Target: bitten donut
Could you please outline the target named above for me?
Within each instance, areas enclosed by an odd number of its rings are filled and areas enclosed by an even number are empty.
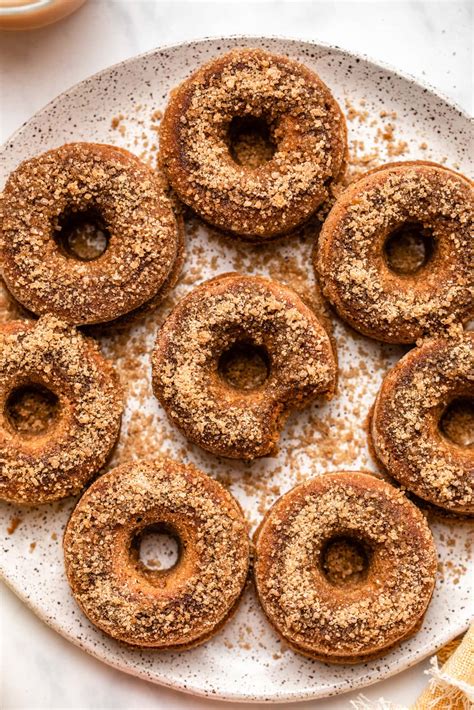
[[[337,371],[335,355],[328,335],[316,316],[292,290],[275,281],[231,273],[206,282],[194,290],[178,303],[159,331],[152,360],[153,390],[170,418],[190,441],[215,454],[233,458],[251,459],[271,454],[276,448],[280,430],[290,410],[302,407],[318,395],[332,396],[335,392]],[[250,367],[255,355],[265,367],[263,377],[249,388],[226,374],[226,365],[235,355],[237,366],[242,352]]]
[[[473,313],[473,244],[474,189],[470,180],[440,165],[417,161],[390,164],[370,172],[350,185],[337,200],[323,226],[315,253],[315,265],[324,293],[342,318],[361,333],[382,341],[398,343],[412,343],[422,336],[448,330],[453,323],[465,323]],[[390,262],[390,248],[398,239],[417,240],[421,258],[407,266]]]
[[[474,333],[467,333],[460,339],[452,340],[441,338],[432,339],[409,351],[385,377],[375,402],[371,418],[370,435],[375,455],[389,475],[422,499],[453,513],[474,514],[474,449],[472,445],[463,445],[449,437],[443,426],[444,416],[453,404],[464,403],[472,435],[474,394]],[[472,415],[468,418],[468,406]]]
[[[90,621],[110,636],[131,645],[151,648],[183,650],[206,641],[223,626],[239,600],[247,578],[250,547],[246,523],[238,504],[224,487],[197,469],[168,459],[140,461],[120,466],[96,480],[80,500],[72,514],[65,532],[64,545],[66,572],[74,597]],[[175,566],[165,570],[147,568],[139,559],[139,542],[148,531],[170,532],[178,541],[180,553]]]
[[[359,472],[338,472],[323,475],[297,486],[279,499],[264,518],[256,537],[255,577],[258,597],[271,624],[295,651],[315,659],[340,664],[358,663],[381,656],[397,643],[415,633],[420,627],[434,589],[437,557],[431,532],[421,512],[398,490],[371,474]],[[340,549],[351,545],[353,558],[344,558]]]
[[[287,233],[303,223],[328,197],[331,183],[341,177],[345,169],[347,146],[345,121],[340,109],[328,88],[315,73],[296,61],[258,49],[237,49],[210,61],[173,91],[161,124],[160,141],[160,163],[174,189],[182,200],[205,220],[220,229],[254,241],[261,241]],[[243,160],[245,151],[235,152],[233,142],[241,134],[243,146],[250,149],[252,130],[265,135],[271,149],[259,165]]]
[[[182,236],[169,199],[166,194],[160,177],[131,153],[113,146],[88,143],[74,143],[52,150],[24,162],[9,176],[2,198],[2,234],[0,240],[0,252],[2,275],[11,293],[23,306],[37,315],[51,313],[70,323],[78,325],[112,321],[156,298],[173,280],[175,267],[181,258]],[[105,241],[103,253],[91,260],[74,252],[71,237],[80,226],[86,229],[97,228]]]
[[[16,503],[33,504],[52,501],[77,493],[106,462],[119,434],[123,404],[122,391],[118,379],[109,363],[103,358],[94,342],[63,322],[52,316],[44,316],[36,322],[13,321],[0,325],[0,498]]]

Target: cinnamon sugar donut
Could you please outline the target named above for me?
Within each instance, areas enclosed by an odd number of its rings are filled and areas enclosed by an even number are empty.
[[[68,322],[79,325],[111,321],[138,308],[155,297],[166,287],[180,254],[182,238],[171,205],[158,175],[129,152],[112,146],[88,143],[74,143],[52,150],[24,162],[9,176],[2,199],[3,224],[0,248],[3,278],[12,294],[23,306],[38,316],[49,312]],[[99,229],[105,243],[105,251],[97,258],[89,261],[87,253],[80,256],[72,248],[71,237],[80,226]]]
[[[290,232],[305,221],[328,197],[331,183],[340,178],[345,168],[347,147],[345,122],[341,111],[328,88],[315,73],[296,61],[258,49],[236,49],[205,64],[173,91],[161,124],[160,141],[160,162],[172,186],[182,200],[205,220],[220,229],[257,242]],[[245,159],[246,150],[234,151],[232,142],[237,132],[248,145],[253,131],[265,133],[267,145],[273,146],[257,165]]]
[[[110,332],[112,328],[118,330],[126,328],[135,323],[143,321],[146,317],[153,313],[175,287],[181,274],[185,262],[186,250],[185,224],[181,209],[177,204],[177,199],[172,194],[173,208],[177,222],[177,254],[171,270],[163,284],[153,297],[134,310],[111,321],[101,324],[91,325],[87,327],[87,333],[95,337],[99,337]]]
[[[359,472],[338,472],[323,475],[297,486],[280,498],[266,515],[256,535],[255,577],[258,596],[269,621],[294,650],[315,659],[333,663],[358,663],[383,655],[395,644],[411,635],[419,629],[434,589],[437,560],[433,538],[422,513],[398,490],[371,474]],[[349,571],[345,566],[346,562],[336,547],[352,546],[362,562]],[[339,554],[339,569],[331,557]]]
[[[110,636],[131,645],[153,648],[182,650],[206,641],[225,623],[239,600],[247,578],[250,545],[246,523],[238,504],[224,487],[197,469],[168,459],[140,461],[120,466],[96,480],[80,500],[70,518],[64,537],[64,548],[67,577],[76,600],[90,621]],[[169,531],[179,540],[180,556],[176,564],[168,570],[150,570],[138,558],[138,543],[147,530],[156,530],[158,526]]]
[[[275,450],[283,423],[291,409],[302,407],[318,395],[332,396],[335,390],[337,369],[335,355],[328,335],[316,316],[290,288],[261,277],[230,273],[205,282],[179,302],[158,332],[152,363],[153,389],[172,422],[193,442],[212,453],[232,458],[252,459],[270,454]],[[226,363],[240,349],[250,354],[250,359],[260,357],[265,366],[263,378],[247,387],[226,374]]]
[[[443,428],[443,417],[453,403],[461,401],[473,407],[474,397],[474,333],[466,333],[460,340],[434,338],[409,351],[386,375],[376,399],[371,418],[370,437],[376,457],[390,476],[424,500],[453,513],[474,514],[474,446],[455,442]],[[472,416],[471,412],[470,425],[472,435]]]
[[[59,499],[77,493],[85,484],[105,463],[119,435],[123,404],[120,384],[110,364],[103,358],[94,342],[52,316],[44,316],[36,322],[13,321],[0,325],[0,498],[17,503],[36,504]]]
[[[448,169],[433,163],[413,161],[386,165],[370,172],[350,185],[337,200],[324,224],[315,253],[315,267],[320,277],[324,293],[343,319],[365,335],[387,342],[410,343],[425,335],[448,330],[452,323],[466,323],[473,311],[473,233],[474,193],[472,181]],[[417,238],[425,258],[405,270],[390,264],[388,248],[395,238]]]

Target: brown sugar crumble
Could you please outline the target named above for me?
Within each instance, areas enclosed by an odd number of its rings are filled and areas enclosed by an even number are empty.
[[[466,334],[452,339],[428,339],[419,347],[411,350],[393,369],[389,380],[384,381],[374,408],[372,431],[372,438],[378,458],[393,477],[422,498],[453,512],[470,513],[474,510],[474,477],[461,447],[469,448],[469,440],[464,443],[466,437],[472,438],[472,394],[472,374],[474,370],[474,334]],[[446,437],[455,443],[458,436],[460,448],[445,445]],[[466,399],[452,399],[465,393]],[[454,403],[455,407],[446,409],[448,403]],[[439,416],[447,410],[448,417]],[[438,432],[437,436],[433,433],[434,426]],[[465,424],[470,424],[468,432]]]
[[[281,493],[308,477],[308,470],[318,472],[323,461],[325,470],[354,466],[356,462],[368,462],[365,432],[358,422],[362,422],[367,412],[362,400],[373,398],[382,375],[402,349],[366,341],[337,320],[335,337],[340,355],[339,390],[348,394],[348,404],[340,412],[337,399],[328,405],[313,405],[288,420],[277,458],[267,458],[251,464],[219,460],[189,444],[177,430],[169,424],[162,410],[152,395],[148,360],[157,330],[173,306],[198,283],[210,276],[209,267],[216,272],[266,273],[291,287],[320,316],[325,315],[327,323],[334,324],[308,266],[311,256],[313,237],[311,233],[301,235],[295,243],[282,244],[277,242],[251,248],[238,242],[231,242],[218,232],[206,230],[208,245],[203,244],[202,223],[194,217],[186,220],[188,243],[188,264],[180,278],[176,288],[157,309],[146,318],[117,332],[105,329],[99,335],[105,354],[115,362],[125,389],[126,400],[133,404],[123,422],[121,436],[109,467],[129,459],[145,458],[160,454],[191,460],[250,501],[260,517]],[[350,360],[350,367],[341,362],[341,356]],[[252,516],[251,523],[257,525],[258,517]],[[355,339],[355,352],[351,347]]]
[[[156,459],[149,461],[131,462],[98,480],[81,499],[68,524],[64,541],[67,574],[75,597],[89,618],[101,628],[114,637],[127,642],[148,646],[183,647],[212,633],[226,617],[240,596],[247,577],[249,558],[249,543],[246,524],[239,508],[227,491],[195,468],[166,459]],[[183,540],[190,569],[185,585],[180,581],[173,593],[171,586],[173,577],[157,576],[158,570],[145,570],[138,558],[132,557],[121,573],[117,573],[116,548],[126,549],[126,540],[120,540],[117,530],[128,530],[133,539],[155,522],[158,509],[163,523],[169,523]],[[123,574],[128,576],[129,584],[137,590],[137,594],[128,594],[123,584]]]
[[[427,164],[409,162],[403,168],[403,163],[375,172],[349,186],[338,203],[337,209],[324,224],[314,265],[319,272],[325,293],[343,316],[359,330],[373,337],[396,342],[413,342],[419,337],[450,330],[467,320],[472,309],[472,254],[473,188],[467,179],[448,170]],[[401,274],[395,271],[393,263],[387,266],[390,253],[384,245],[389,237],[400,238],[396,230],[411,224],[416,236],[425,241],[435,235],[445,256],[442,260],[435,257],[427,270],[416,279],[416,273]],[[409,248],[416,264],[421,255]]]
[[[230,274],[204,284],[185,299],[170,316],[159,335],[153,358],[153,386],[168,415],[185,433],[189,438],[208,450],[235,458],[252,459],[269,453],[274,449],[283,416],[296,406],[302,406],[318,395],[332,396],[335,379],[334,358],[328,336],[311,311],[290,291],[280,285],[262,278]],[[227,354],[237,344],[248,342],[266,353],[274,373],[266,387],[249,393],[245,399],[226,385],[215,371],[214,359]],[[247,365],[254,368],[255,360],[249,359]],[[271,323],[271,335],[266,334]]]
[[[77,492],[105,461],[119,433],[120,419],[123,406],[119,381],[110,364],[101,357],[95,342],[86,338],[74,328],[48,314],[37,321],[15,321],[13,328],[7,323],[0,325],[0,384],[8,393],[2,413],[2,428],[18,433],[4,438],[1,453],[0,491],[3,499],[31,504],[57,499]],[[35,456],[31,456],[31,446],[35,446]]]
[[[397,112],[392,110],[381,110],[376,114],[370,114],[366,107],[365,99],[360,100],[358,106],[346,97],[345,101],[346,117],[349,124],[356,123],[358,127],[363,124],[370,134],[369,140],[351,137],[352,133],[358,132],[349,130],[349,153],[348,170],[343,181],[345,186],[363,174],[368,170],[377,167],[385,162],[389,162],[394,158],[404,157],[411,151],[407,142],[398,137],[397,121],[398,117]]]
[[[317,657],[344,655],[357,657],[383,648],[416,629],[417,620],[424,614],[433,590],[436,565],[436,553],[430,531],[422,515],[401,492],[370,476],[346,471],[317,478],[292,491],[279,501],[265,521],[256,541],[257,559],[255,571],[258,593],[268,616],[276,627],[295,648],[317,652]],[[346,529],[350,531],[351,544],[340,537]],[[369,575],[371,583],[365,586],[365,572]],[[359,541],[368,547],[363,552]],[[333,542],[328,551],[327,541]]]
[[[367,566],[367,557],[361,545],[357,545],[350,541],[342,539],[338,539],[326,550],[322,562],[322,566],[327,577],[330,582],[335,585],[340,586],[347,584],[360,582],[364,579]]]
[[[158,175],[131,154],[109,145],[88,143],[70,143],[24,161],[9,176],[2,196],[3,228],[0,234],[0,252],[4,279],[13,296],[27,308],[38,315],[52,313],[73,324],[89,324],[111,321],[142,306],[157,295],[166,284],[180,255],[180,234],[172,204]],[[78,223],[83,226],[88,225],[103,233],[107,259],[83,261],[87,254],[74,254],[72,236],[76,235]],[[109,231],[115,236],[110,239],[105,238]],[[52,241],[57,243],[57,249],[50,248]]]
[[[26,389],[19,394],[23,395],[9,399],[8,414],[11,422],[14,428],[20,435],[27,436],[34,436],[46,431],[57,416],[57,402],[55,397],[46,389],[38,386],[30,390]]]
[[[251,248],[209,229],[194,215],[186,214],[186,227],[189,249],[186,268],[175,289],[155,311],[143,318],[116,331],[98,328],[94,335],[108,356],[114,359],[126,392],[127,408],[120,440],[106,469],[128,460],[166,454],[175,458],[191,461],[230,487],[245,504],[245,509],[256,509],[250,523],[256,525],[275,499],[295,484],[324,471],[364,464],[370,466],[362,423],[381,379],[392,363],[404,353],[404,348],[371,342],[359,336],[332,314],[320,292],[309,267],[314,236],[320,225],[314,224],[287,243],[276,242]],[[337,400],[328,405],[315,405],[289,419],[278,455],[251,464],[219,460],[188,443],[167,421],[160,407],[151,395],[149,359],[156,331],[171,308],[198,283],[211,276],[229,270],[266,274],[289,285],[320,315],[324,313],[334,330],[340,356],[339,391],[345,393],[348,402],[340,408]],[[359,107],[346,106],[351,138],[348,172],[344,184],[386,160],[390,149],[395,157],[409,155],[418,148],[429,157],[430,147],[425,141],[400,147],[403,137],[397,127],[397,115],[389,110],[373,114],[363,105]],[[154,168],[158,147],[157,133],[162,116],[160,109],[151,113],[143,106],[137,106],[134,111],[114,117],[111,122],[110,142],[120,143]],[[0,282],[0,322],[25,317],[25,312],[3,292]],[[242,161],[257,164],[265,158],[266,144],[244,140]],[[465,570],[448,566],[441,572],[452,579],[465,574]],[[359,125],[371,130],[372,138],[356,138]],[[240,642],[256,648],[256,640],[242,632]],[[13,517],[6,532],[12,535],[22,519]],[[354,563],[343,558],[335,563],[346,570]],[[387,122],[394,125],[393,129],[383,128]],[[57,533],[51,533],[52,540],[58,540]]]
[[[328,89],[313,73],[287,58],[273,56],[261,50],[242,49],[232,51],[204,66],[174,91],[161,124],[160,164],[182,200],[212,224],[257,241],[290,231],[314,211],[328,196],[328,185],[339,176],[345,152],[345,128],[339,109]],[[234,132],[236,116],[240,125],[236,145]],[[286,131],[280,119],[287,115],[289,122]],[[250,125],[261,130],[249,131]]]
[[[12,535],[20,524],[21,524],[22,520],[20,517],[15,516],[11,518],[10,522],[7,528],[7,531],[8,535]]]

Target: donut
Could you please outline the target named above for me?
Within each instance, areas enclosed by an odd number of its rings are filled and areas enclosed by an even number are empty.
[[[474,189],[470,180],[440,165],[419,161],[389,164],[370,172],[353,183],[339,196],[325,221],[315,250],[314,265],[325,295],[342,318],[358,331],[378,340],[394,343],[412,343],[426,335],[447,332],[453,323],[465,323],[473,313],[473,237]],[[419,247],[420,258],[405,265],[391,262],[389,250],[397,240],[413,241]]]
[[[291,289],[277,282],[260,277],[229,273],[203,283],[179,302],[159,330],[152,359],[152,382],[154,392],[170,419],[190,441],[217,455],[248,460],[274,453],[283,423],[291,410],[302,407],[320,394],[330,399],[335,392],[337,371],[336,358],[329,336],[316,316]],[[239,366],[239,354],[243,355],[240,365],[257,356],[264,367],[263,378],[249,386],[226,375],[226,361],[235,356]]]
[[[177,222],[178,232],[177,254],[172,269],[159,290],[153,297],[134,310],[105,323],[86,326],[84,330],[87,334],[98,338],[109,335],[112,330],[122,331],[137,323],[142,322],[155,311],[160,306],[176,285],[180,276],[185,262],[186,250],[185,224],[181,208],[178,204],[174,195],[169,195],[173,200],[173,208]]]
[[[389,475],[421,499],[451,513],[474,515],[474,449],[472,444],[458,442],[450,437],[443,425],[445,415],[455,403],[465,404],[465,418],[473,433],[474,373],[474,333],[470,332],[458,339],[432,338],[407,353],[386,375],[374,404],[370,426],[370,440],[377,459]]]
[[[0,325],[0,499],[23,504],[36,504],[57,500],[77,493],[106,462],[119,435],[123,405],[123,398],[120,383],[111,365],[103,358],[94,342],[54,316],[48,314],[37,321],[12,321]]]
[[[329,196],[331,184],[341,178],[345,170],[347,147],[345,120],[339,107],[328,88],[315,73],[296,61],[258,49],[237,49],[212,60],[200,68],[173,91],[161,122],[159,161],[173,188],[184,203],[206,221],[219,229],[252,241],[263,241],[289,233],[308,219]],[[255,135],[264,134],[266,143],[272,148],[257,162],[250,142]],[[241,146],[240,151],[234,151],[234,142]]]
[[[325,474],[297,486],[281,497],[267,513],[256,535],[255,583],[259,600],[270,623],[294,651],[317,660],[338,664],[358,663],[382,656],[398,642],[409,637],[419,629],[433,592],[437,565],[436,550],[430,530],[421,511],[398,490],[371,474],[362,472],[339,472]]]
[[[0,240],[0,255],[2,274],[8,288],[16,300],[35,315],[51,313],[71,324],[79,325],[110,322],[142,306],[166,288],[182,249],[182,237],[161,177],[129,152],[112,146],[88,143],[73,143],[49,151],[22,163],[10,176],[6,184],[2,201],[3,225]],[[105,250],[98,258],[90,259],[88,254],[76,254],[71,241],[80,229],[98,229],[103,238]]]
[[[148,461],[135,461],[119,466],[95,481],[79,501],[67,525],[64,538],[64,551],[67,576],[74,597],[88,619],[106,634],[129,645],[151,648],[183,650],[206,641],[224,625],[239,601],[247,579],[250,548],[247,526],[239,505],[223,486],[194,467],[166,459]],[[138,558],[139,543],[147,531],[166,530],[179,541],[179,559],[170,569],[150,569]]]

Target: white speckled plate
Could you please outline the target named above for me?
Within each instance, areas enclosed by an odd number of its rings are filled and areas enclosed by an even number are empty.
[[[64,574],[60,537],[74,501],[27,510],[4,504],[0,510],[0,532],[3,546],[1,567],[6,582],[38,615],[60,633],[101,660],[128,673],[181,690],[215,698],[273,702],[322,697],[365,686],[409,667],[467,628],[473,606],[468,570],[471,563],[468,525],[432,522],[442,566],[435,593],[421,631],[382,659],[353,667],[331,666],[303,658],[284,648],[267,624],[249,588],[235,617],[218,636],[202,647],[181,654],[132,650],[111,640],[89,624],[72,599]],[[20,129],[1,149],[1,182],[21,160],[68,141],[85,140],[114,143],[151,156],[157,133],[151,129],[150,114],[165,106],[169,90],[206,59],[235,46],[258,46],[299,59],[318,72],[345,109],[347,98],[358,113],[349,124],[350,145],[361,154],[377,149],[382,159],[397,159],[426,158],[444,162],[468,174],[473,167],[468,164],[472,135],[468,117],[435,92],[387,68],[335,48],[292,40],[256,38],[211,39],[157,50],[119,64],[84,81],[58,97]],[[404,351],[357,336],[335,318],[335,331],[341,366],[340,395],[329,405],[316,405],[290,420],[283,435],[280,456],[247,464],[221,461],[189,445],[171,428],[150,392],[148,359],[142,358],[145,400],[140,409],[147,414],[148,442],[151,450],[190,460],[212,475],[226,477],[254,525],[275,498],[303,478],[344,467],[374,469],[366,445],[363,422],[385,371]],[[315,288],[309,259],[310,241],[296,239],[273,252],[239,246],[200,229],[190,235],[185,273],[172,298],[181,296],[202,279],[234,268],[285,277],[285,262],[298,270],[297,285],[305,291]],[[130,456],[130,418],[136,405],[130,395],[122,436],[127,445],[118,448],[114,462]],[[143,325],[135,325],[130,335],[152,347],[152,337]],[[387,141],[386,123],[394,123],[394,138]],[[105,350],[112,352],[114,337],[102,339]],[[21,520],[13,533],[7,532],[14,519]],[[161,313],[149,317],[158,324]],[[397,117],[380,115],[396,111]]]

